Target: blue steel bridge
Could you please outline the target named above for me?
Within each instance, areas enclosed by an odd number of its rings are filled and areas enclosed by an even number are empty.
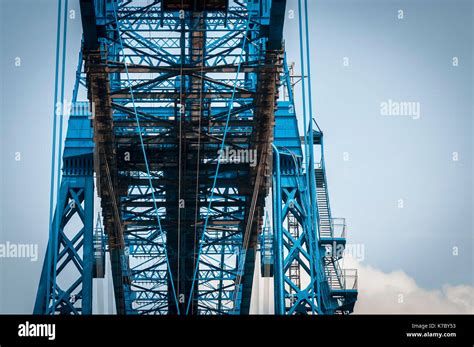
[[[357,272],[340,267],[346,236],[345,220],[331,216],[323,150],[323,133],[317,125],[312,104],[307,0],[299,0],[296,8],[300,47],[301,95],[294,95],[295,79],[287,63],[283,33],[287,5],[285,0],[79,0],[83,34],[74,86],[64,86],[67,43],[68,0],[58,0],[55,105],[64,101],[64,88],[73,88],[72,107],[64,112],[63,107],[54,115],[51,183],[49,239],[34,309],[34,314],[92,314],[94,278],[112,277],[117,314],[249,314],[254,278],[272,277],[274,285],[274,313],[280,315],[303,314],[347,314],[352,312],[357,298]],[[256,160],[229,160],[221,156],[231,150],[255,155]],[[105,257],[109,257],[111,266],[106,269]],[[62,126],[67,118],[67,132]]]

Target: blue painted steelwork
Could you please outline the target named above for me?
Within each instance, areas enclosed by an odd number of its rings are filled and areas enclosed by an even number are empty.
[[[274,149],[273,183],[273,217],[275,265],[275,314],[346,314],[352,312],[357,298],[357,270],[342,270],[339,264],[346,243],[345,236],[345,220],[332,218],[330,209],[323,149],[323,133],[316,124],[317,130],[313,129],[310,61],[307,1],[298,0],[299,19],[301,76],[308,74],[308,86],[304,76],[301,81],[302,88],[303,137],[299,134],[291,79],[285,58],[284,86],[289,101],[279,101],[276,116]],[[315,157],[321,158],[317,163]]]
[[[76,102],[81,79],[82,55],[79,56],[77,75],[72,102],[69,106],[65,100],[64,85],[67,35],[68,1],[65,1],[62,13],[62,1],[58,0],[58,17],[54,108],[50,216],[50,229],[49,240],[41,275],[34,310],[34,314],[92,314],[92,288],[94,248],[92,236],[94,201],[93,156],[94,144],[88,102]],[[68,128],[63,152],[62,148],[62,131],[65,112],[69,114]],[[56,178],[56,208],[53,202],[55,176]],[[59,42],[62,34],[62,46]]]
[[[117,311],[124,314],[171,313],[182,314],[247,313],[249,309],[257,235],[263,221],[263,205],[261,201],[268,192],[268,177],[256,180],[257,176],[269,171],[270,160],[260,161],[258,170],[246,162],[235,163],[221,157],[226,149],[256,151],[258,157],[266,157],[261,138],[269,139],[264,131],[271,133],[271,123],[266,120],[272,108],[263,106],[257,93],[267,87],[261,80],[276,77],[268,73],[278,67],[277,56],[281,47],[284,1],[267,1],[245,4],[215,1],[216,6],[226,8],[204,12],[180,10],[180,2],[158,1],[148,5],[141,1],[107,2],[81,0],[81,12],[84,29],[84,60],[90,101],[95,105],[94,130],[96,172],[98,176],[98,191],[102,198],[102,209],[112,263]],[[254,184],[258,189],[249,189],[249,180],[262,183]],[[270,19],[270,8],[276,14],[277,21]],[[266,50],[266,40],[271,41],[272,50]],[[266,127],[257,127],[258,122],[269,123]],[[259,93],[274,100],[271,93]]]
[[[63,156],[62,175],[55,214],[52,225],[53,235],[49,242],[41,276],[34,310],[34,314],[92,314],[92,287],[94,252],[93,241],[94,186],[93,171],[93,149],[92,132],[88,110],[88,103],[75,103],[72,108],[69,120]]]
[[[315,165],[310,163],[309,168],[314,170],[315,178],[309,181],[310,186],[307,185],[305,162],[297,126],[297,121],[294,115],[294,104],[281,101],[276,114],[273,178],[273,212],[274,256],[275,314],[328,314],[352,312],[357,296],[357,274],[340,268],[339,261],[342,257],[345,244],[345,222],[331,217],[326,180],[321,131],[314,132],[315,147],[319,147],[321,161]],[[317,211],[315,223],[314,224],[311,212],[314,207]],[[312,197],[312,192],[317,192],[315,198]],[[312,145],[309,150],[314,150]]]
[[[337,224],[330,214],[320,131],[313,131],[307,120],[306,96],[303,100],[305,131],[303,147],[300,139],[289,72],[283,53],[282,37],[286,0],[265,0],[242,3],[217,0],[206,2],[206,11],[200,11],[201,2],[164,0],[153,1],[80,0],[84,36],[74,93],[74,102],[81,86],[85,86],[93,114],[90,119],[73,111],[69,121],[63,161],[63,173],[49,249],[46,257],[35,306],[35,313],[91,313],[92,277],[103,277],[103,249],[101,240],[107,239],[117,312],[123,314],[249,314],[258,237],[261,232],[263,276],[275,276],[275,309],[277,314],[351,312],[357,292],[348,290],[343,277],[336,258],[326,256],[326,248],[345,244],[345,230],[338,238],[334,235]],[[92,230],[94,171],[97,191],[100,198],[105,236]],[[269,222],[263,226],[265,198],[273,185],[273,232]],[[73,212],[78,214],[84,227],[68,236],[62,232]],[[78,269],[71,285],[64,290],[57,280],[66,269]],[[321,165],[315,165],[313,139],[321,148]],[[290,100],[276,102],[281,81]],[[67,206],[69,199],[76,202],[75,209]]]

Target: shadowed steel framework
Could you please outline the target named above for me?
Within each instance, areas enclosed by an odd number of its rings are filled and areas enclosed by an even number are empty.
[[[339,264],[346,241],[346,221],[331,216],[323,152],[323,135],[312,115],[307,1],[299,0],[298,5],[302,77],[302,109],[297,116],[293,91],[294,80],[287,63],[283,40],[283,28],[286,10],[286,0],[235,1],[215,0],[80,0],[83,35],[71,107],[56,112],[53,125],[54,135],[61,139],[62,119],[69,115],[64,151],[61,140],[53,142],[50,227],[49,241],[34,307],[35,314],[92,314],[92,279],[105,277],[105,255],[110,257],[117,314],[249,314],[257,258],[260,253],[260,277],[274,277],[274,309],[276,314],[328,314],[352,312],[357,296],[357,275],[355,270],[342,270]],[[59,0],[55,98],[60,104],[64,99],[64,73],[67,25],[67,3]],[[100,216],[94,228],[94,193],[100,198]],[[238,153],[244,157],[230,160],[224,153]],[[298,131],[298,118],[303,125],[303,135]]]

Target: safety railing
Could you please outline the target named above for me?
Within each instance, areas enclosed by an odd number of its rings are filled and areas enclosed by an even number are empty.
[[[332,238],[346,238],[346,223],[345,218],[331,218],[330,222],[331,224],[331,228]]]
[[[357,290],[358,286],[358,276],[357,269],[340,269],[337,264],[331,271],[326,271],[327,280],[329,285],[332,290]]]
[[[358,287],[358,273],[357,269],[343,269],[342,277],[343,279],[343,285],[344,289],[349,290],[356,290]]]

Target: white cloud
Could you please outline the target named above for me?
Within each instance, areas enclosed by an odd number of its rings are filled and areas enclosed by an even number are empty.
[[[474,313],[474,287],[469,285],[444,285],[441,289],[431,290],[420,287],[414,278],[399,270],[386,273],[374,267],[359,262],[353,258],[345,257],[344,268],[358,268],[358,298],[355,308],[354,314],[459,314]],[[251,313],[264,314],[273,314],[273,278],[262,279],[257,272],[255,275],[252,302]]]
[[[413,278],[409,276],[403,271],[399,270],[386,273],[371,266],[360,263],[353,259],[349,258],[345,260],[345,268],[358,268],[358,282],[359,294],[354,313],[418,314],[453,314],[474,313],[474,287],[467,285],[457,285],[455,286],[447,284],[441,288],[436,290],[431,290],[420,287]]]

